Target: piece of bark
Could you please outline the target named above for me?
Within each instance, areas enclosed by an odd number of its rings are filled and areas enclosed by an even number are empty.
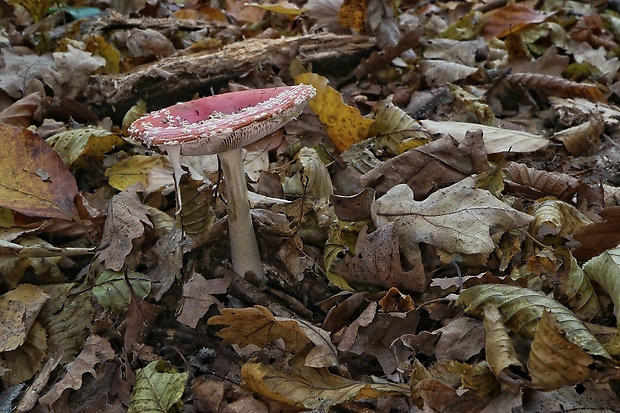
[[[339,35],[328,33],[322,33],[274,39],[264,39],[252,38],[227,45],[217,51],[207,51],[185,56],[174,55],[151,64],[137,67],[127,73],[95,76],[87,87],[84,98],[97,113],[108,115],[114,113],[121,117],[139,99],[146,100],[150,111],[182,101],[190,100],[195,94],[206,95],[216,92],[230,81],[254,69],[276,64],[284,58],[286,62],[297,56],[304,65],[311,64],[314,71],[320,73],[332,73],[343,70],[352,71],[361,59],[369,55],[376,48],[374,39],[363,36]]]

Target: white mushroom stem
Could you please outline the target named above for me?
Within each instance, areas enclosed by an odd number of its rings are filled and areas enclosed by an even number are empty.
[[[219,153],[219,157],[227,189],[227,203],[229,235],[233,268],[236,273],[243,277],[247,271],[252,271],[261,281],[266,282],[266,278],[263,268],[251,218],[247,189],[243,165],[242,149],[238,148]]]
[[[180,214],[182,207],[182,202],[180,188],[180,181],[181,177],[184,173],[180,163],[180,155],[181,147],[180,143],[175,145],[167,145],[163,147],[167,154],[173,167],[174,175],[175,192],[177,201],[177,204],[175,214],[180,222]]]

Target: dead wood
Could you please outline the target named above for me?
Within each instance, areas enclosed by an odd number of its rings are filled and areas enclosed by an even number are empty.
[[[252,70],[273,66],[275,71],[287,82],[286,68],[293,57],[297,57],[306,65],[311,64],[314,72],[321,73],[348,73],[355,69],[361,59],[368,56],[375,48],[374,39],[363,36],[341,35],[329,33],[322,33],[275,39],[265,39],[253,38],[227,45],[217,51],[207,51],[185,56],[174,55],[151,64],[138,67],[128,73],[95,76],[93,81],[87,88],[84,99],[89,102],[100,115],[114,113],[121,117],[140,98],[145,99],[150,110],[161,108],[178,102],[191,99],[195,94],[204,95],[213,94],[230,81]]]

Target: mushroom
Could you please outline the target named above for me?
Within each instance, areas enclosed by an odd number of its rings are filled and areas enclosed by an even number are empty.
[[[303,110],[307,101],[315,96],[316,90],[311,85],[302,85],[241,91],[212,96],[174,105],[154,112],[133,122],[129,129],[131,136],[151,145],[155,145],[166,151],[173,165],[177,195],[177,215],[182,207],[178,185],[182,171],[179,155],[199,155],[218,154],[227,188],[227,208],[233,270],[243,277],[250,270],[262,281],[266,280],[251,219],[246,181],[243,166],[242,147],[258,140],[275,131],[298,116]]]

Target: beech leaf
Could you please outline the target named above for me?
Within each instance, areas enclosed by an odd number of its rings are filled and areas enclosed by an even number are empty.
[[[185,386],[189,373],[179,373],[174,366],[163,360],[157,360],[150,363],[144,368],[137,371],[136,376],[136,383],[131,394],[131,402],[127,413],[150,412],[165,413],[171,411],[178,411],[172,406],[178,405],[185,389]]]
[[[463,181],[433,193],[425,201],[415,202],[413,191],[405,184],[397,185],[373,203],[373,218],[377,227],[396,220],[395,227],[400,239],[405,238],[414,242],[422,242],[436,246],[450,252],[465,254],[488,254],[494,250],[495,245],[490,235],[491,230],[508,230],[525,226],[532,220],[531,216],[516,210],[497,199],[486,190],[475,189],[468,183]]]
[[[335,375],[325,368],[316,369],[305,366],[303,357],[296,357],[291,362],[292,368],[287,372],[276,369],[273,365],[254,361],[246,362],[242,368],[242,378],[250,389],[260,394],[285,403],[307,409],[322,409],[329,410],[329,407],[348,401],[391,395],[409,395],[410,389],[408,385],[387,382],[383,383],[361,382]]]

